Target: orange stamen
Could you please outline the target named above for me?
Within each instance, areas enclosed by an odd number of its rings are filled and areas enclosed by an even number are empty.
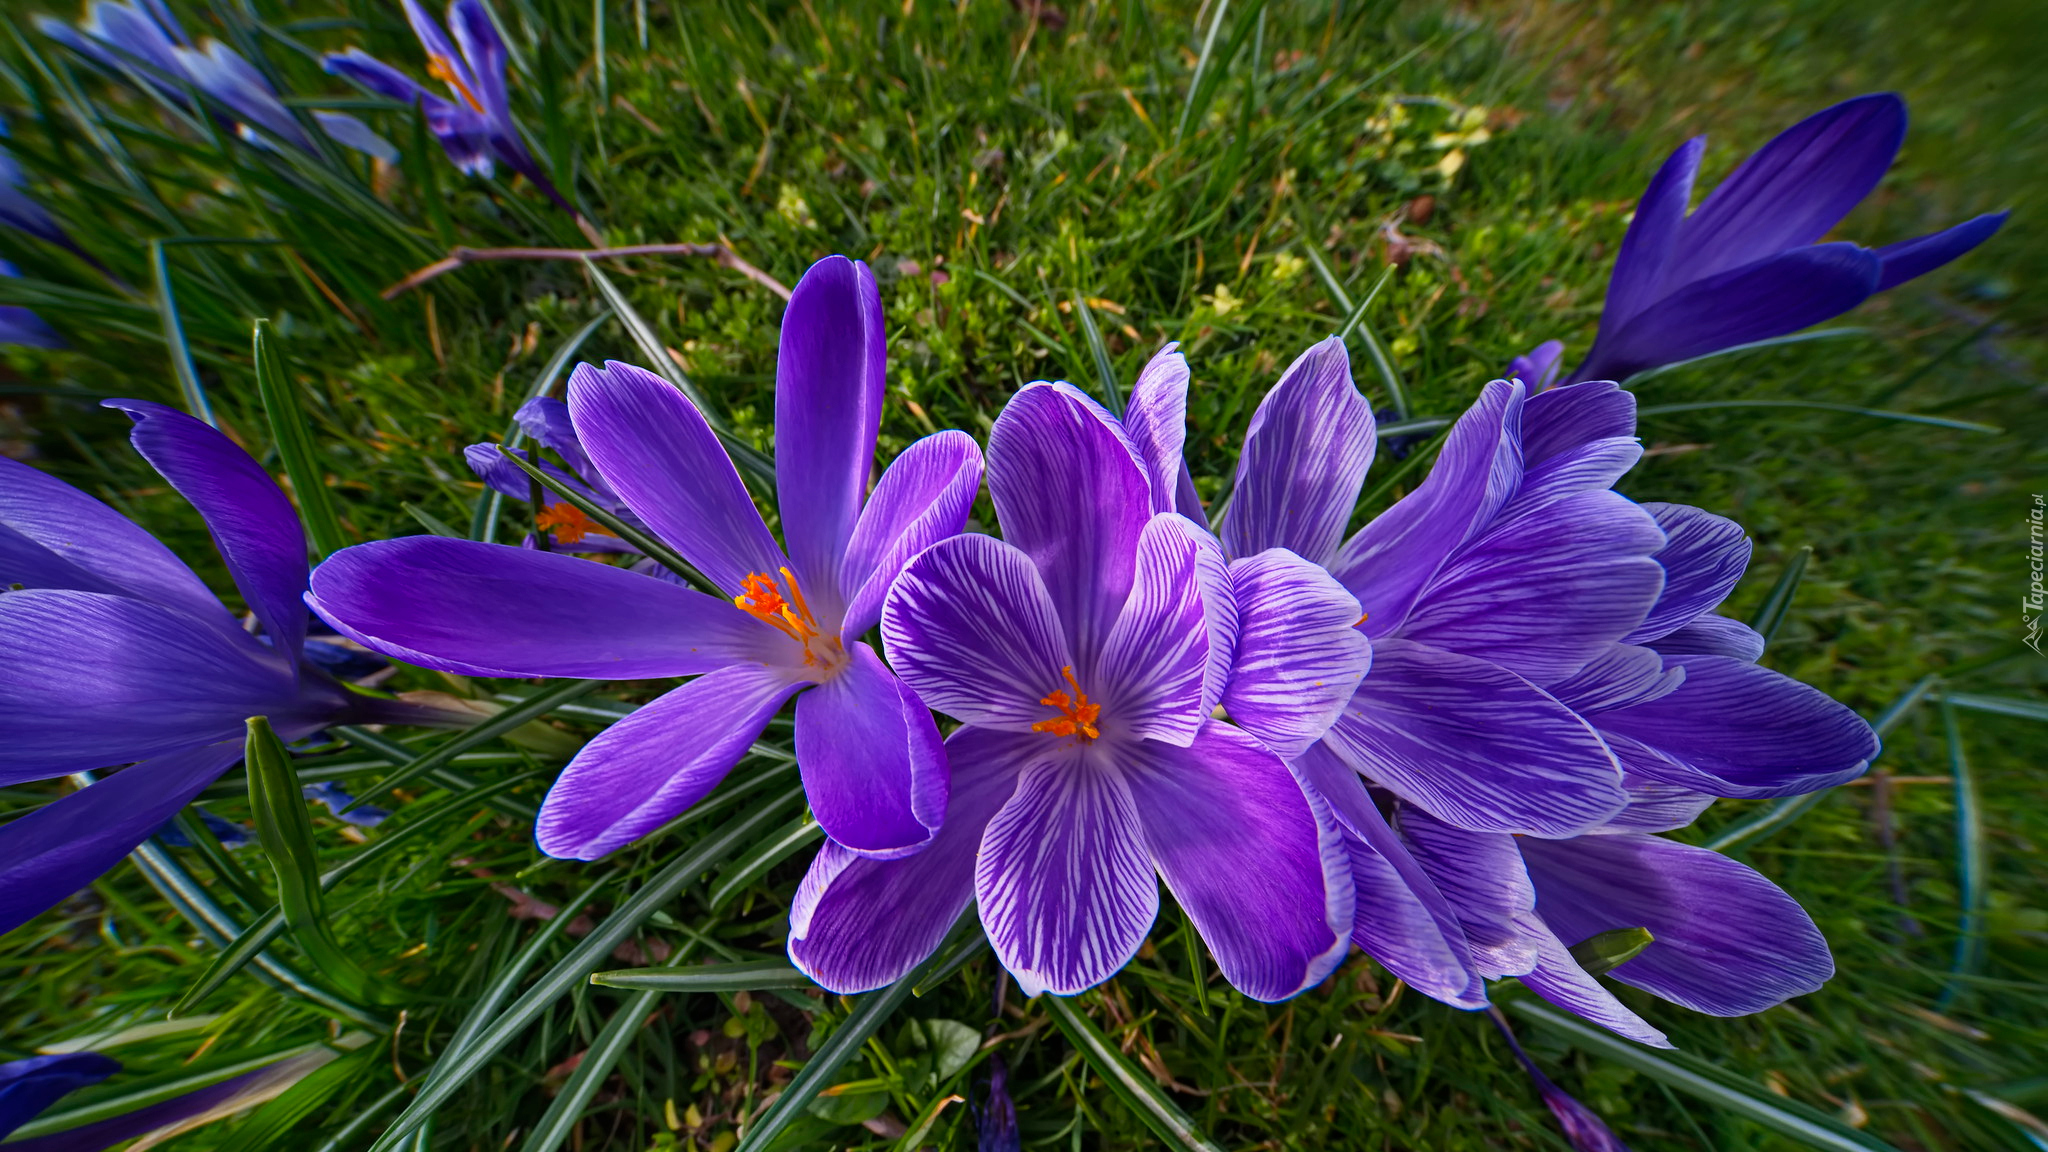
[[[1099,704],[1091,703],[1076,681],[1071,666],[1062,668],[1062,674],[1072,691],[1071,695],[1065,690],[1055,690],[1044,697],[1039,703],[1061,710],[1061,716],[1035,723],[1031,726],[1032,730],[1064,737],[1077,736],[1083,740],[1096,739],[1099,735],[1097,724],[1101,708]]]
[[[572,545],[593,534],[610,536],[615,535],[572,504],[562,502],[545,506],[536,517],[536,528],[551,534],[557,545]]]
[[[463,81],[452,60],[444,56],[436,54],[429,57],[427,68],[429,75],[444,82],[454,89],[473,110],[479,114],[485,114],[485,110],[477,97]]]
[[[733,599],[735,605],[804,646],[806,666],[834,666],[844,659],[844,649],[837,637],[823,635],[792,571],[786,566],[778,570],[782,578],[781,585],[768,573],[751,573],[743,579],[743,594]],[[783,594],[783,586],[788,590],[787,600]]]

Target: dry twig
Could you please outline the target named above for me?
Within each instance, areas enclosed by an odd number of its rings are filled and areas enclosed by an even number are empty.
[[[391,300],[439,277],[472,263],[511,260],[571,260],[617,258],[637,256],[683,256],[712,258],[720,265],[737,272],[786,300],[791,296],[790,290],[770,275],[746,261],[723,243],[693,244],[684,243],[639,245],[584,249],[525,247],[487,249],[455,247],[447,258],[421,268],[383,291],[381,297]]]

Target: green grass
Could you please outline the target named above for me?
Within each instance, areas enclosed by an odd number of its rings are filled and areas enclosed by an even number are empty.
[[[1759,552],[1731,610],[1754,610],[1801,547],[1814,555],[1767,661],[1875,716],[1929,674],[1959,693],[2041,702],[2045,664],[2017,646],[2026,503],[2048,473],[2039,377],[2047,315],[2042,38],[2024,3],[1477,4],[1229,5],[1205,60],[1214,9],[1136,0],[1062,6],[1063,25],[996,3],[507,3],[520,58],[514,99],[557,180],[616,244],[725,241],[786,284],[831,251],[868,259],[882,285],[892,354],[884,454],[937,427],[983,432],[1006,396],[1032,378],[1126,384],[1160,340],[1180,339],[1195,371],[1190,462],[1206,494],[1218,491],[1253,405],[1296,352],[1341,325],[1401,247],[1412,253],[1364,316],[1416,417],[1452,415],[1517,352],[1554,335],[1584,351],[1630,204],[1656,162],[1688,134],[1711,130],[1710,179],[1792,119],[1856,91],[1901,87],[1917,115],[1901,166],[1842,234],[1878,243],[2004,205],[2015,221],[1985,250],[1846,319],[1868,333],[1718,359],[1643,382],[1645,408],[1763,399],[1874,406],[1998,426],[1995,435],[1784,407],[1695,408],[1646,417],[1632,497],[1693,502],[1744,522]],[[563,345],[604,312],[602,295],[573,263],[477,264],[387,303],[377,291],[456,245],[581,244],[573,226],[529,188],[460,179],[402,109],[366,108],[297,50],[358,44],[412,68],[418,53],[393,4],[181,5],[188,22],[260,52],[292,93],[355,108],[407,152],[397,170],[258,153],[92,76],[28,27],[0,47],[11,148],[37,175],[34,191],[130,290],[47,246],[0,234],[26,279],[0,284],[68,334],[73,352],[6,352],[0,443],[130,511],[227,589],[197,518],[123,446],[126,420],[93,405],[108,395],[180,400],[149,241],[159,240],[193,374],[233,435],[277,465],[251,359],[251,320],[268,316],[285,381],[299,388],[344,534],[353,541],[470,522],[479,494],[459,449],[498,436]],[[1904,1150],[2036,1148],[1998,1107],[2048,1114],[2048,893],[2036,721],[1959,708],[1954,741],[1930,695],[1890,732],[1882,767],[1903,778],[1971,773],[1979,808],[1961,821],[1944,783],[1848,788],[1741,851],[1815,912],[1840,968],[1827,990],[1751,1019],[1716,1021],[1625,992],[1687,1052]],[[324,911],[343,945],[408,1002],[362,1010],[374,1039],[353,1067],[249,1118],[182,1136],[178,1147],[368,1147],[436,1065],[553,971],[592,924],[623,934],[595,968],[779,956],[801,850],[713,909],[719,879],[801,813],[787,762],[764,754],[734,773],[729,804],[594,865],[540,858],[525,825],[446,777],[410,783],[370,843],[405,838],[327,891]],[[1211,1140],[1227,1148],[1564,1149],[1564,1140],[1485,1019],[1427,1002],[1360,958],[1295,1002],[1260,1006],[1227,989],[1170,908],[1129,970],[1076,1005]],[[558,1099],[586,1099],[571,1149],[729,1148],[732,1132],[858,1009],[801,992],[647,994],[568,981],[445,1099],[419,1148],[523,1148]],[[1027,1148],[1137,1148],[1156,1139],[1046,1010],[1019,998],[985,953],[889,1018],[830,1081],[849,1086],[784,1131],[789,1147],[884,1147],[948,1095],[976,1096],[991,1053],[1009,1063]],[[0,944],[0,1060],[47,1042],[163,1015],[219,952],[133,865]],[[704,259],[632,259],[605,268],[713,407],[767,452],[779,300]],[[1786,1149],[1804,1146],[1517,1016],[1536,1058],[1638,1149]],[[80,1104],[330,1036],[333,1012],[247,968],[202,1003],[203,1028],[114,1050],[131,1072],[74,1098]],[[470,785],[506,780],[511,800],[533,804],[560,758],[499,741],[453,763]],[[247,897],[192,849],[163,849],[241,926],[272,901],[268,865],[246,853]],[[1952,972],[1965,919],[1961,860],[1980,860],[1982,958]],[[300,765],[367,789],[390,767],[340,748]],[[974,1148],[967,1105],[939,1110],[922,1144]],[[531,901],[567,905],[598,884],[582,922],[545,937]],[[363,850],[317,810],[312,840],[328,868]],[[594,329],[579,356],[644,359],[622,325]],[[999,1039],[958,1068],[930,1021]],[[1708,841],[1769,804],[1727,802],[1687,835]],[[285,973],[326,980],[288,933],[270,952]],[[230,819],[251,818],[238,774],[206,800]],[[1354,337],[1354,371],[1379,407],[1390,386]],[[552,723],[579,736],[600,726],[587,697]],[[410,672],[403,686],[487,694],[492,688]],[[617,1054],[602,1077],[567,1064],[594,1046]],[[17,786],[0,803],[23,812],[55,790]],[[603,696],[645,700],[662,685],[617,685]],[[672,896],[628,904],[661,875]]]

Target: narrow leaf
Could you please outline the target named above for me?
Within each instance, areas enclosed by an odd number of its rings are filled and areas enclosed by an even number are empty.
[[[1813,553],[1813,546],[1807,545],[1798,549],[1788,561],[1783,572],[1751,619],[1750,627],[1761,635],[1767,644],[1772,640],[1788,615],[1797,591]]]
[[[189,413],[211,425],[219,425],[198,375],[178,311],[163,242],[153,239],[150,243],[152,271],[163,338],[171,360],[171,367],[185,407]]]
[[[312,432],[296,388],[287,380],[268,320],[259,318],[254,323],[253,350],[258,389],[282,464],[291,483],[295,500],[316,558],[324,558],[347,544],[313,446]]]
[[[1105,405],[1112,414],[1121,418],[1125,407],[1123,395],[1118,383],[1111,359],[1092,312],[1084,297],[1077,292],[1072,296],[1072,306],[1081,326],[1084,339],[1088,346],[1102,388]]]
[[[1692,411],[1749,408],[1770,408],[1799,409],[1845,413],[1892,421],[1987,434],[2001,434],[2003,429],[1991,425],[1932,416],[1834,403],[1788,400],[1724,400],[1660,405],[1639,409],[1638,417],[1647,417]]]
[[[1982,966],[1984,951],[1983,919],[1987,901],[1987,861],[1981,803],[1953,703],[1944,696],[1940,707],[1953,785],[1957,846],[1957,879],[1961,902],[1959,927],[1949,980],[1935,1005],[1938,1011],[1947,1012]]]
[[[1597,976],[1608,972],[1638,955],[1654,941],[1654,937],[1646,928],[1635,927],[1610,930],[1600,933],[1572,946],[1569,951],[1574,961],[1590,975]]]
[[[1944,695],[1943,700],[1954,707],[1968,710],[2013,716],[2037,721],[2048,722],[2048,703],[2020,698],[1990,696],[1977,694],[1954,693]]]
[[[499,445],[500,454],[527,475],[532,482],[569,503],[613,535],[631,544],[647,556],[678,575],[709,588],[709,583],[684,558],[652,534],[632,526],[572,489],[507,446]]]
[[[370,795],[385,793],[400,787],[442,765],[457,754],[484,744],[552,711],[557,706],[597,688],[598,681],[570,680],[553,686],[530,697],[522,704],[512,707],[422,754],[381,780],[348,806],[352,808]]]
[[[725,871],[712,887],[708,901],[711,912],[718,912],[735,897],[776,865],[823,837],[822,826],[807,818],[801,818],[767,839]]]
[[[1221,1152],[1221,1148],[1200,1132],[1191,1120],[1160,1088],[1150,1076],[1128,1060],[1115,1044],[1092,1023],[1070,998],[1049,995],[1039,998],[1056,1024],[1113,1093],[1129,1107],[1167,1146],[1189,1152]]]
[[[1577,1047],[1612,1060],[1675,1089],[1738,1114],[1805,1145],[1828,1152],[1899,1152],[1893,1146],[1852,1128],[1817,1109],[1773,1093],[1764,1087],[1682,1052],[1651,1050],[1565,1013],[1522,997],[1509,1002],[1507,1009],[1552,1030]]]
[[[886,988],[860,996],[850,1017],[835,1029],[760,1117],[745,1131],[734,1152],[761,1152],[769,1147],[777,1135],[803,1113],[845,1063],[868,1041],[909,997],[918,973],[912,973]]]
[[[672,966],[616,970],[592,973],[590,983],[601,986],[661,992],[726,992],[814,988],[810,978],[784,960],[758,960],[680,968]]]

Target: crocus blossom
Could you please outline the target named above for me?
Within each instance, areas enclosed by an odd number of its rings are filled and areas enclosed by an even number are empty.
[[[1799,122],[1749,157],[1689,215],[1690,196],[1705,148],[1704,136],[1687,141],[1665,162],[1640,199],[1617,257],[1593,349],[1567,380],[1621,380],[1655,367],[1794,332],[1847,312],[1874,294],[1931,271],[1970,251],[2002,227],[2006,212],[1986,214],[1936,233],[1871,249],[1847,242],[1818,243],[1881,181],[1900,149],[1907,127],[1907,107],[1896,94],[1882,93],[1850,99]]]
[[[266,148],[280,143],[311,153],[313,144],[270,80],[238,53],[211,37],[192,43],[170,10],[153,0],[94,0],[77,29],[48,16],[38,18],[38,26],[45,34],[120,76],[130,77],[179,106],[188,106],[187,84],[218,103],[230,114],[227,118],[242,139]],[[397,150],[356,118],[343,113],[316,110],[310,114],[323,131],[337,143],[388,162],[397,160]]]
[[[698,410],[669,383],[632,365],[578,366],[569,383],[567,408],[581,449],[610,488],[648,529],[725,594],[717,597],[653,576],[559,553],[433,537],[381,541],[344,549],[314,573],[311,600],[324,617],[371,648],[429,667],[481,676],[696,677],[601,733],[571,761],[545,800],[535,832],[544,852],[592,860],[647,834],[702,798],[727,774],[785,702],[796,697],[795,749],[811,808],[832,841],[852,853],[892,856],[927,845],[947,808],[947,775],[937,730],[927,710],[861,637],[877,624],[885,593],[910,557],[962,528],[980,480],[980,451],[964,432],[942,432],[912,444],[867,492],[885,389],[885,336],[879,294],[865,265],[831,256],[807,271],[784,315],[776,389],[776,466],[785,550],[768,531],[729,458]]]
[[[403,0],[406,16],[427,57],[427,74],[447,86],[449,97],[438,96],[401,71],[356,48],[323,57],[326,69],[378,94],[420,107],[428,128],[457,168],[466,174],[489,177],[500,164],[525,177],[566,212],[576,212],[548,178],[529,149],[512,114],[506,78],[508,51],[483,0],[452,0],[445,29],[415,0]]]
[[[963,723],[946,744],[954,775],[947,821],[923,854],[890,862],[860,858],[831,843],[819,850],[792,906],[789,952],[796,965],[828,989],[848,994],[896,981],[930,953],[971,901],[1000,960],[1027,994],[1075,994],[1110,977],[1134,954],[1155,920],[1162,877],[1234,986],[1260,1000],[1286,999],[1324,978],[1349,950],[1352,884],[1337,830],[1275,752],[1235,725],[1213,719],[1233,649],[1286,647],[1295,600],[1313,600],[1308,619],[1349,598],[1305,563],[1264,555],[1247,578],[1261,594],[1240,597],[1209,533],[1178,513],[1182,424],[1170,401],[1184,395],[1185,369],[1169,361],[1142,384],[1123,423],[1068,384],[1030,384],[1009,401],[991,430],[988,480],[1005,539],[966,534],[937,544],[907,565],[888,598],[881,629],[894,667],[929,705]],[[1370,653],[1354,641],[1330,672],[1355,684]],[[1293,705],[1274,683],[1262,703],[1277,712]]]
[[[1490,1014],[1497,1028],[1537,1089],[1541,1098],[1557,1120],[1575,1152],[1630,1152],[1627,1148],[1598,1115],[1560,1088],[1543,1073],[1515,1038],[1498,1009],[1491,1009]]]
[[[514,449],[522,458],[578,494],[634,528],[645,528],[592,464],[578,437],[566,402],[545,395],[526,401],[515,414],[515,419],[530,439],[558,456],[567,467],[567,471],[528,449]],[[637,553],[635,546],[613,534],[568,501],[557,500],[543,490],[543,506],[533,518],[551,550],[578,553],[620,552]],[[498,443],[478,443],[465,448],[465,459],[473,471],[495,492],[522,503],[530,502],[536,486],[530,476],[507,459]]]
[[[0,307],[0,344],[14,344],[45,348],[63,348],[66,341],[30,308],[9,305]],[[11,262],[0,260],[0,277],[14,278],[19,276],[19,272]]]
[[[251,634],[164,545],[99,501],[25,464],[0,457],[0,590],[0,634],[0,710],[8,736],[0,745],[0,785],[126,764],[130,766],[0,827],[0,931],[8,931],[63,899],[111,867],[241,757],[245,718],[264,714],[286,739],[299,739],[335,722],[467,723],[469,718],[352,693],[300,657],[308,620],[300,599],[308,576],[304,530],[284,494],[251,457],[214,428],[172,409],[142,400],[107,401],[135,418],[133,445],[201,514],[265,637]]]
[[[121,1070],[120,1063],[95,1051],[36,1056],[0,1064],[0,1140],[73,1090],[98,1082]]]

